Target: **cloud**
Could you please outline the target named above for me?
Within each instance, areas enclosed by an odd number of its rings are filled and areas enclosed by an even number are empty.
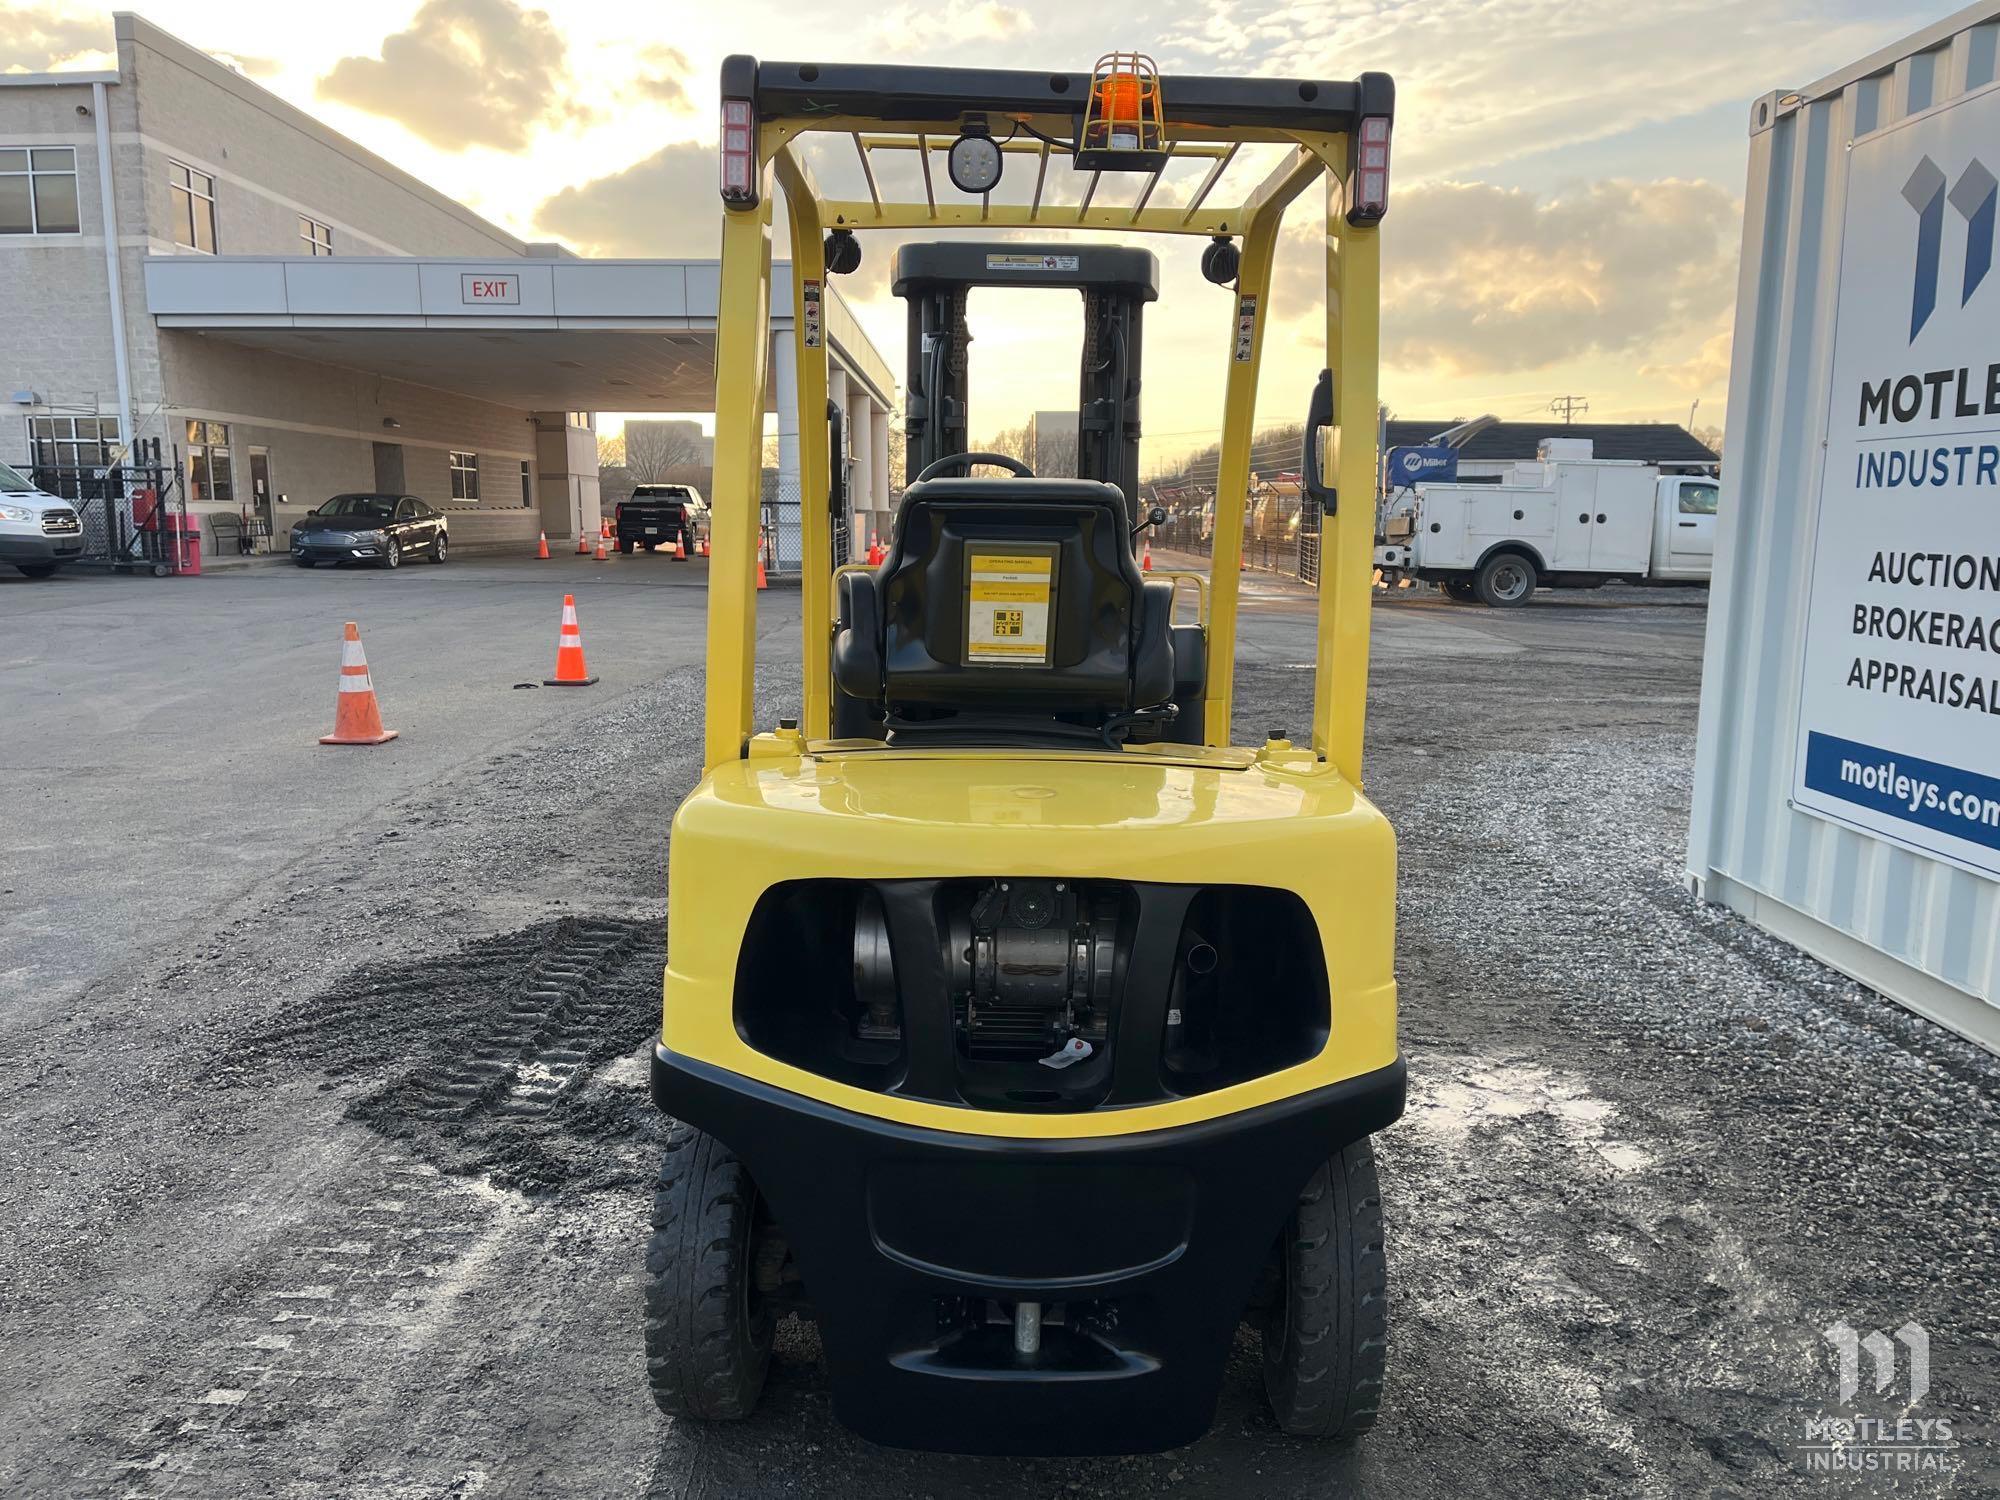
[[[678,48],[658,43],[645,46],[636,56],[640,72],[630,86],[629,92],[636,97],[665,105],[678,112],[692,111],[693,106],[686,83],[692,69],[687,55]]]
[[[269,78],[277,76],[282,70],[282,64],[275,58],[223,50],[214,50],[209,53],[215,60],[237,72],[251,78]]]
[[[930,52],[971,43],[991,43],[1016,39],[1035,29],[1033,19],[1021,8],[991,0],[952,0],[942,4],[901,3],[877,12],[870,30],[874,47],[892,52]]]
[[[1663,380],[1689,395],[1697,396],[1726,386],[1730,375],[1733,330],[1726,326],[1722,331],[1704,340],[1689,358],[1676,362],[1643,364],[1637,370],[1641,377]]]
[[[113,56],[111,26],[102,15],[72,16],[47,8],[7,9],[4,24],[0,24],[0,72],[40,72],[87,59],[94,60]]]
[[[1549,198],[1481,183],[1436,183],[1408,189],[1395,196],[1383,230],[1383,355],[1397,365],[1455,375],[1521,372],[1593,355],[1647,355],[1695,330],[1712,329],[1732,304],[1739,205],[1731,195],[1711,183],[1670,179],[1646,182],[1610,178]]]
[[[1451,0],[1348,6],[1319,0],[1195,0],[1192,17],[1163,21],[1155,53],[1164,69],[1345,79],[1365,69],[1391,73],[1398,86],[1396,167],[1405,182],[1426,173],[1470,174],[1494,163],[1616,135],[1718,106],[1742,106],[1780,81],[1790,81],[1801,56],[1837,61],[1867,53],[1884,42],[1882,18],[1837,18],[1801,0],[1752,6],[1726,0]]]
[[[668,146],[622,171],[563,189],[543,202],[535,218],[542,230],[561,236],[585,254],[613,257],[713,257],[719,253],[721,205],[717,190],[717,149],[713,144],[686,142]]]
[[[481,145],[509,151],[522,150],[536,126],[590,118],[590,112],[573,98],[565,44],[546,12],[524,10],[511,0],[426,0],[407,29],[384,38],[380,57],[350,56],[341,59],[317,85],[320,96],[395,120],[432,144],[451,151]]]

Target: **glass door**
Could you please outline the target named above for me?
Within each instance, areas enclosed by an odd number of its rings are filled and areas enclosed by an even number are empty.
[[[268,551],[275,533],[274,516],[274,496],[271,480],[268,447],[251,447],[248,452],[252,513],[257,525],[257,540],[263,544],[255,550]]]

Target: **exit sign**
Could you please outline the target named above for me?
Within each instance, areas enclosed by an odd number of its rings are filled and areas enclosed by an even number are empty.
[[[519,276],[515,274],[463,274],[461,278],[461,301],[467,305],[501,304],[518,305],[520,300]]]

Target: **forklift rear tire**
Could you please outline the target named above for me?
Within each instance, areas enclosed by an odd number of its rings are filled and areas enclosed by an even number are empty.
[[[1364,1136],[1314,1172],[1279,1240],[1279,1294],[1262,1331],[1265,1388],[1279,1427],[1290,1435],[1342,1441],[1356,1439],[1374,1425],[1380,1406],[1386,1365],[1387,1301],[1383,1227],[1377,1174],[1370,1141]]]
[[[646,1264],[645,1338],[649,1384],[656,1404],[668,1415],[710,1421],[742,1420],[754,1411],[769,1370],[775,1322],[755,1287],[752,1249],[759,1194],[743,1164],[719,1141],[678,1121],[671,1126],[656,1189]]]
[[[1474,591],[1480,602],[1490,607],[1508,608],[1526,605],[1540,582],[1534,562],[1516,553],[1501,553],[1487,559],[1480,568],[1474,582]]]

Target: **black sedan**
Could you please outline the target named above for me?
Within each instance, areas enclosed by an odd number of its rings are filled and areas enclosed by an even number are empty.
[[[448,550],[447,519],[419,498],[389,494],[358,493],[337,495],[293,525],[291,533],[291,556],[298,566],[308,568],[320,562],[361,562],[396,569],[409,556],[422,554],[438,565],[446,561]]]

